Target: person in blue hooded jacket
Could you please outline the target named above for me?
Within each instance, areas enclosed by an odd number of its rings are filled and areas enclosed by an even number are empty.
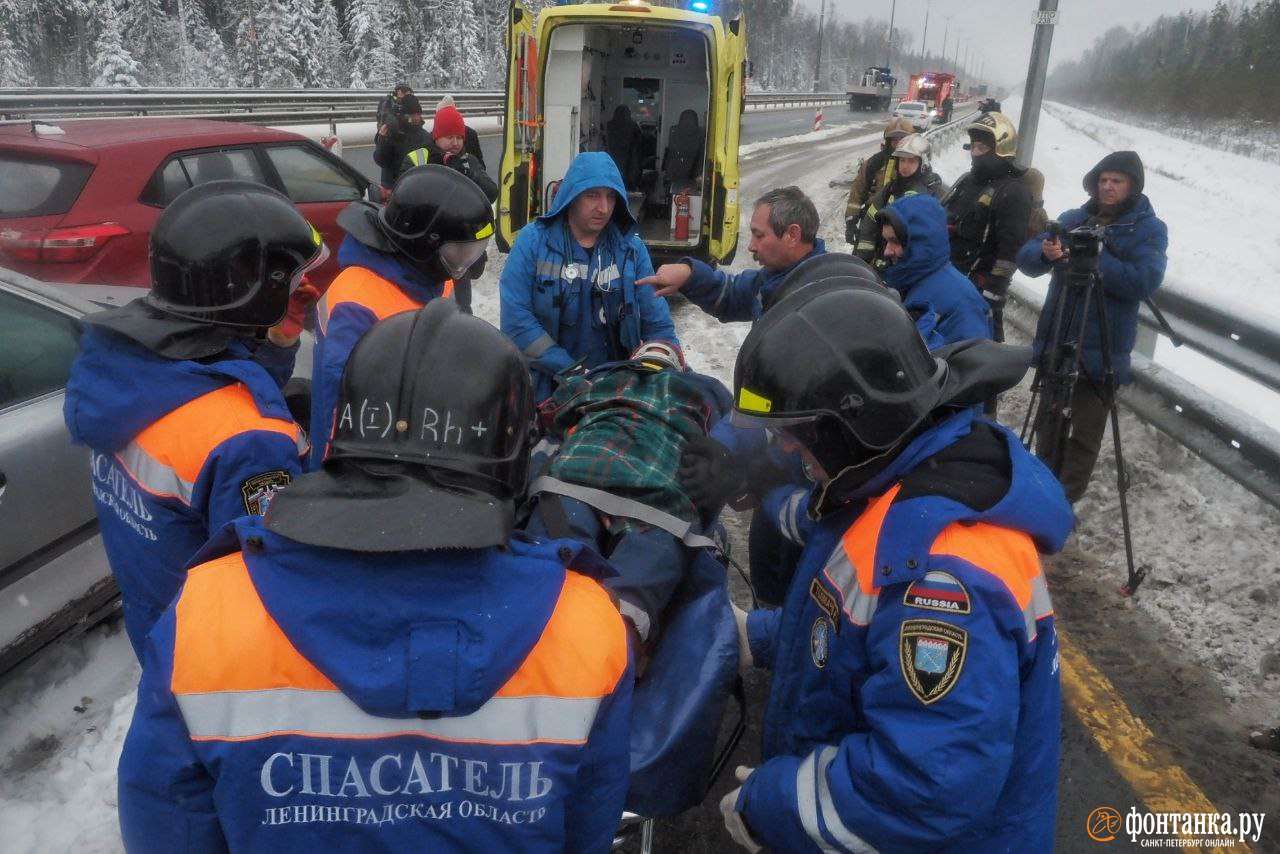
[[[344,373],[338,425],[323,469],[304,475],[275,499],[266,516],[236,519],[194,561],[183,589],[151,634],[134,716],[120,759],[118,802],[123,843],[128,852],[222,851],[312,854],[319,851],[608,852],[628,787],[632,666],[623,619],[598,581],[612,569],[590,550],[570,540],[537,540],[512,534],[514,503],[524,489],[533,406],[523,358],[497,329],[441,299],[380,322],[357,344]]]
[[[1116,151],[1105,156],[1083,179],[1084,188],[1091,198],[1084,206],[1060,214],[1059,221],[1063,233],[1082,226],[1103,226],[1104,234],[1098,265],[1106,305],[1111,363],[1117,385],[1130,380],[1130,355],[1135,343],[1139,306],[1162,285],[1167,262],[1168,232],[1144,192],[1144,167],[1135,151]],[[1081,340],[1080,374],[1071,397],[1071,425],[1059,476],[1072,503],[1084,496],[1100,450],[1111,404],[1109,391],[1103,388],[1104,367],[1099,318],[1094,310],[1082,322],[1076,301],[1067,300],[1061,340]],[[1052,271],[1045,307],[1056,305],[1062,299],[1068,255],[1060,239],[1046,232],[1031,238],[1016,254],[1019,271],[1035,277]],[[1041,312],[1033,346],[1037,361],[1041,359],[1052,330],[1052,311]],[[1042,457],[1050,456],[1048,448],[1037,448]]]
[[[819,217],[813,202],[796,186],[772,189],[756,201],[749,226],[751,238],[747,248],[761,268],[733,274],[712,268],[703,262],[687,257],[675,264],[664,264],[652,275],[640,280],[638,284],[654,286],[656,295],[662,297],[679,292],[704,311],[723,323],[758,320],[775,292],[794,268],[803,261],[826,252],[825,242],[817,236]]]
[[[750,850],[939,852],[1048,851],[1054,846],[1060,728],[1059,660],[1052,605],[1038,555],[1060,550],[1072,527],[1072,512],[1052,474],[1005,427],[976,418],[973,404],[1018,382],[1026,370],[1028,352],[981,339],[928,351],[906,312],[884,293],[819,282],[790,296],[770,311],[747,336],[735,366],[733,419],[769,429],[803,455],[818,484],[809,509],[817,520],[781,609],[738,612],[742,657],[774,671],[762,727],[762,764],[736,773],[742,784],[720,802],[731,838]]]
[[[554,392],[557,374],[626,359],[644,341],[661,340],[680,347],[666,301],[656,297],[651,289],[637,287],[637,281],[654,272],[648,251],[635,230],[635,220],[626,203],[626,190],[616,164],[607,152],[583,152],[570,165],[548,210],[519,231],[500,279],[500,329],[517,345],[530,365],[536,400],[543,401]]]
[[[280,326],[305,272],[325,260],[319,236],[285,196],[254,182],[220,181],[200,185],[181,194],[160,216],[150,238],[152,288],[145,297],[85,319],[85,328],[67,386],[63,413],[73,441],[91,448],[91,483],[105,551],[120,589],[126,632],[140,660],[146,636],[180,588],[188,560],[212,534],[235,517],[264,512],[273,495],[299,474],[307,440],[291,415],[280,389],[292,370],[297,341],[280,338]]]
[[[969,339],[992,337],[991,309],[967,278],[951,265],[945,209],[931,196],[920,194],[902,197],[876,214],[886,265],[881,272],[885,282],[901,294],[904,305],[910,309],[913,304],[928,304],[921,310],[932,311],[937,317],[935,328],[943,345]]]
[[[334,422],[338,387],[343,369],[353,347],[377,321],[401,312],[415,310],[435,298],[452,298],[455,281],[464,278],[483,255],[493,231],[493,212],[487,196],[473,181],[461,173],[441,165],[430,164],[412,168],[399,178],[385,207],[365,201],[354,202],[340,213],[336,222],[348,232],[337,252],[341,271],[317,305],[309,431],[312,435],[311,469],[318,468],[323,461]]]

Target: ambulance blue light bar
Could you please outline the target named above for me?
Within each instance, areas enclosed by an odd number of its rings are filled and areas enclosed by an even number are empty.
[[[711,3],[707,0],[692,0],[689,4],[689,9],[692,11],[702,13],[710,13]]]

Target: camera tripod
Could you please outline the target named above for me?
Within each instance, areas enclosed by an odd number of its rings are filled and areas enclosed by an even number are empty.
[[[1044,453],[1039,455],[1056,477],[1062,476],[1072,424],[1072,396],[1081,377],[1080,366],[1085,331],[1091,307],[1097,318],[1103,371],[1100,379],[1084,374],[1084,379],[1105,405],[1111,428],[1128,577],[1120,592],[1132,597],[1150,570],[1147,565],[1135,566],[1127,497],[1130,481],[1124,461],[1116,399],[1117,385],[1111,355],[1111,340],[1103,282],[1098,268],[1103,236],[1102,226],[1076,228],[1065,234],[1053,222],[1049,232],[1063,240],[1069,254],[1062,285],[1052,305],[1046,304],[1043,310],[1051,312],[1050,332],[1042,350],[1033,379],[1030,400],[1020,436],[1025,447],[1032,448],[1036,438]]]

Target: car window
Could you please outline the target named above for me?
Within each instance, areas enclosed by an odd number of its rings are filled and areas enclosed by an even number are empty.
[[[182,192],[195,185],[223,179],[239,179],[262,183],[266,183],[258,163],[251,149],[230,149],[222,150],[184,153],[175,156],[166,163],[152,180],[142,198],[143,203],[167,206]]]
[[[325,159],[322,155],[303,146],[269,146],[266,151],[281,178],[288,196],[296,203],[340,201],[350,201],[362,198],[363,189],[354,178]]]
[[[923,103],[919,102],[904,102],[900,104],[900,108],[912,109],[917,110],[924,109]]]
[[[21,298],[9,292],[0,291],[0,410],[65,387],[78,346],[78,333],[76,321],[57,311]]]
[[[76,161],[43,160],[0,153],[0,219],[61,214],[69,210],[86,183],[93,169],[90,164]]]

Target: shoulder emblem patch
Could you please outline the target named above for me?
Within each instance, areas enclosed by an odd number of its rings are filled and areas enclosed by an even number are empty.
[[[967,631],[951,624],[929,619],[910,619],[901,623],[899,648],[901,669],[907,686],[920,702],[928,706],[945,696],[955,686],[963,667],[967,650]]]
[[[247,479],[241,485],[241,492],[246,512],[250,515],[264,515],[271,500],[277,491],[289,485],[291,481],[291,476],[288,472],[281,470],[262,472]]]
[[[829,648],[834,630],[831,622],[825,617],[819,617],[815,622],[811,630],[810,646],[811,656],[814,663],[818,668],[824,668],[829,658]]]
[[[910,583],[904,593],[903,604],[907,606],[958,614],[969,614],[971,610],[971,601],[966,589],[952,574],[941,571],[928,571],[924,578]]]
[[[825,588],[815,577],[811,582],[809,593],[811,597],[823,612],[834,621],[838,619],[839,607],[835,595]]]

